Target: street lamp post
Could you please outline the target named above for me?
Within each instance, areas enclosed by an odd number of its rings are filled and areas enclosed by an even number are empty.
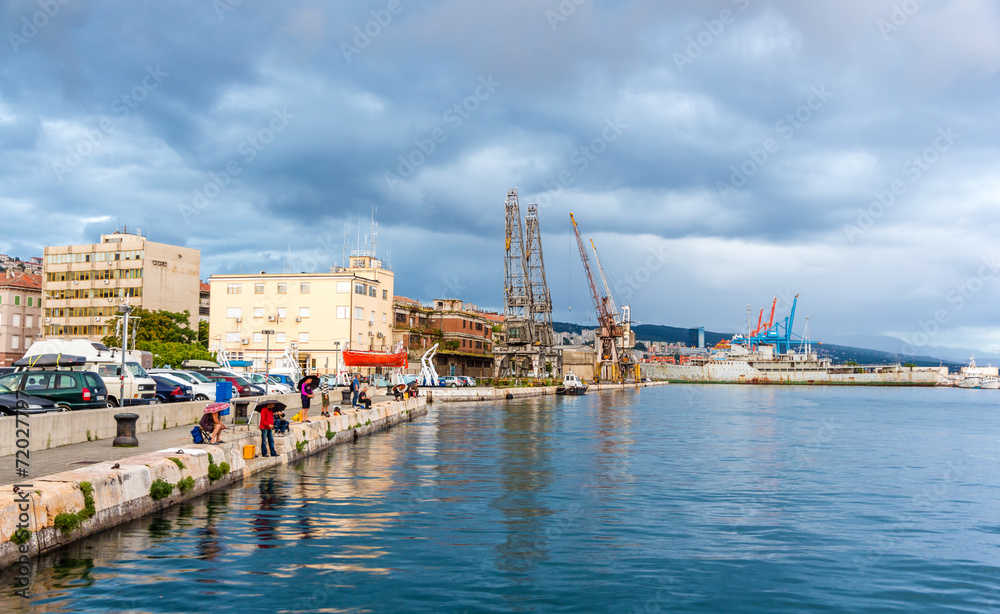
[[[123,315],[122,341],[121,354],[120,387],[119,405],[124,407],[125,403],[124,383],[125,375],[125,363],[128,334],[128,326],[129,316],[133,309],[129,304],[119,305],[118,310]]]
[[[266,345],[265,356],[265,392],[269,384],[269,369],[270,365],[269,352],[269,342],[271,334],[272,335],[276,333],[272,328],[267,330],[262,330],[262,334],[265,336]]]

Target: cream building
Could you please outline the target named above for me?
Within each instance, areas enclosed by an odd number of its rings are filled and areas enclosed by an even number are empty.
[[[209,350],[223,348],[230,360],[251,361],[251,370],[264,371],[268,353],[274,367],[279,356],[288,351],[307,372],[336,373],[343,349],[383,352],[391,350],[393,311],[394,274],[370,252],[353,252],[348,268],[333,267],[329,273],[212,275],[210,281]]]
[[[118,308],[126,303],[147,309],[180,312],[187,310],[191,315],[190,324],[195,330],[198,322],[200,250],[147,241],[140,233],[116,232],[102,236],[99,244],[45,247],[42,281],[42,289],[45,302],[42,331],[44,337],[81,338],[97,341],[115,330]]]

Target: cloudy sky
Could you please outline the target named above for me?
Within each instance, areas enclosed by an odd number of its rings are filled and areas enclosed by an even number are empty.
[[[307,1],[224,0],[120,2],[69,0],[9,0],[0,6],[5,40],[0,45],[0,204],[5,222],[0,251],[24,257],[41,254],[43,246],[90,242],[121,225],[141,228],[152,239],[202,249],[202,275],[263,269],[321,271],[341,261],[345,232],[352,244],[369,232],[373,208],[377,208],[378,252],[392,261],[398,293],[422,300],[455,295],[489,309],[502,307],[505,190],[518,187],[522,206],[537,201],[556,319],[592,323],[592,309],[568,216],[574,211],[585,238],[594,238],[617,294],[632,305],[635,321],[728,330],[744,328],[748,303],[757,311],[778,295],[780,312],[800,292],[798,316],[810,315],[810,337],[832,341],[895,337],[920,350],[935,346],[994,351],[1000,346],[1000,246],[998,242],[1000,7],[987,0],[707,0]]]

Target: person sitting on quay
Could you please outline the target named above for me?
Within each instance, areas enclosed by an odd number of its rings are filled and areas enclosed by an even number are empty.
[[[358,402],[359,406],[363,406],[364,409],[370,409],[372,404],[372,400],[368,395],[368,389],[367,387],[360,391],[358,398]]]
[[[222,410],[226,410],[230,407],[229,403],[223,402],[210,403],[205,409],[202,418],[198,424],[205,432],[209,434],[209,439],[208,443],[213,444],[224,443],[221,439],[221,432],[227,428],[220,420],[219,414]]]

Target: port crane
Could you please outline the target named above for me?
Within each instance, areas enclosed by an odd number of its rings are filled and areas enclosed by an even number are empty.
[[[613,299],[594,246],[595,258],[605,291],[603,295],[599,291],[592,272],[589,259],[574,216],[571,212],[570,217],[574,230],[580,254],[596,311],[598,322],[598,329],[596,333],[595,348],[598,353],[597,360],[601,379],[622,380],[633,374],[637,367],[628,344],[623,341],[626,334],[623,323]]]

